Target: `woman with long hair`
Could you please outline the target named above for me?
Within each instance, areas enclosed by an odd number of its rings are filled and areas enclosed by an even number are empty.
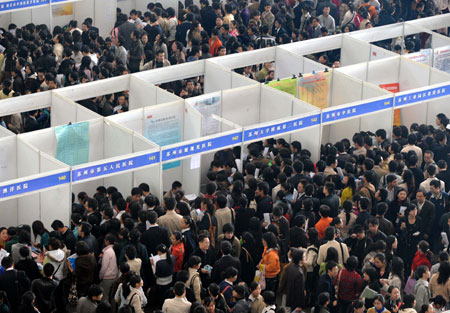
[[[197,246],[196,241],[197,243],[197,227],[195,223],[190,216],[186,215],[181,219],[181,220],[180,224],[184,247],[185,249],[185,260],[187,260],[192,253],[193,253]]]
[[[430,280],[429,289],[430,287],[431,296],[434,298],[439,295],[440,295],[445,299],[447,303],[450,301],[450,264],[448,260],[441,262],[437,273],[433,274]]]
[[[372,266],[368,266],[370,267],[366,267],[363,271],[363,274],[364,288],[368,287],[378,293],[380,292],[381,286],[378,277],[377,271]],[[373,305],[373,300],[375,299],[370,299],[366,298],[365,301],[365,306],[368,307],[372,307]]]
[[[174,265],[174,272],[175,274],[182,270],[183,268],[184,254],[185,250],[184,248],[184,244],[182,241],[182,233],[177,231],[170,235],[171,244],[170,251],[175,260]]]
[[[416,189],[415,178],[412,171],[408,169],[403,171],[402,175],[403,183],[398,186],[404,188],[407,192],[408,198],[412,200],[415,199]]]
[[[241,272],[241,279],[248,285],[253,281],[259,257],[255,248],[255,242],[254,238],[251,233],[245,232],[242,236],[242,241],[240,257],[241,267],[242,271]]]
[[[418,245],[421,238],[422,226],[422,222],[421,218],[417,214],[417,207],[413,204],[409,204],[407,209],[405,211],[405,217],[400,219],[399,228],[397,235],[399,239],[399,255],[405,262],[405,268],[408,273],[412,265],[412,262],[416,252],[416,248]],[[411,270],[415,271],[415,267]]]
[[[142,288],[143,282],[139,275],[134,274],[129,276],[128,280],[124,283],[120,284],[116,292],[114,299],[118,302],[120,301],[120,305],[119,309],[125,306],[125,305],[129,305],[133,307],[135,313],[144,313],[143,307],[147,304],[147,300],[144,293]]]
[[[43,221],[37,220],[32,223],[32,228],[35,239],[36,241],[38,236],[40,237],[40,242],[38,243],[36,242],[32,245],[41,249],[46,248],[48,248],[49,232],[44,226],[42,222]]]
[[[346,174],[343,178],[342,184],[343,183],[345,187],[342,189],[341,196],[341,204],[342,204],[347,200],[352,200],[353,196],[355,195],[357,190],[356,188],[356,184],[355,177],[351,174]]]
[[[156,284],[159,297],[158,296],[159,302],[162,306],[163,302],[164,296],[171,285],[174,272],[174,268],[175,260],[174,256],[170,253],[170,249],[163,244],[159,244],[156,248],[157,254],[159,260],[155,265],[153,259],[151,259],[151,264],[155,269]]]
[[[396,252],[398,245],[398,241],[396,236],[392,235],[391,235],[386,238],[386,249],[385,253],[386,259],[388,263],[391,263],[394,257],[395,254],[396,256]]]
[[[307,233],[308,241],[308,246],[306,250],[305,265],[307,273],[306,278],[306,286],[310,286],[312,288],[306,288],[307,296],[307,303],[312,306],[315,302],[315,300],[317,283],[319,278],[319,266],[317,263],[318,253],[320,245],[320,241],[318,235],[318,231],[314,228],[309,228]]]
[[[355,223],[357,216],[352,212],[353,208],[353,204],[351,200],[345,200],[343,203],[343,210],[338,216],[342,221],[342,227],[340,231],[341,235],[342,240],[348,238],[350,230],[352,229]]]
[[[262,265],[264,265],[266,285],[266,290],[274,292],[276,295],[278,285],[278,281],[277,277],[280,272],[280,268],[279,249],[276,238],[275,234],[269,231],[263,234],[262,241],[264,247],[264,251],[262,255],[262,259],[258,267],[258,268]]]
[[[389,275],[387,279],[380,279],[380,283],[382,284],[384,292],[388,292],[389,287],[396,287],[400,290],[403,284],[404,280],[404,264],[402,259],[398,257],[394,257],[392,261]]]

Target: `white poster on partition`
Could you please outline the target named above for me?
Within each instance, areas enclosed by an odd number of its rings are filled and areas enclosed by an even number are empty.
[[[450,46],[444,46],[446,47],[442,47],[434,49],[434,53],[433,66],[434,67],[445,72],[450,73]]]
[[[145,109],[145,115],[144,123],[145,131],[144,136],[160,146],[164,146],[177,143],[182,141],[183,115],[183,111],[176,108],[172,105],[163,106],[151,107]],[[168,163],[163,165],[163,169],[167,169],[176,167],[180,165],[180,161]]]
[[[432,64],[432,49],[423,49],[419,51],[414,53],[410,53],[405,55],[404,56],[411,60],[419,63],[424,64],[431,66]]]
[[[186,100],[190,105],[196,109],[201,113],[203,117],[202,122],[202,136],[206,136],[216,134],[221,131],[220,126],[220,122],[211,116],[213,114],[220,116],[221,114],[221,103],[222,101],[221,96],[221,92],[210,93],[210,94],[189,99]]]

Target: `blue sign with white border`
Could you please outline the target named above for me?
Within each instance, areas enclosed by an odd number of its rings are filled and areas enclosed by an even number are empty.
[[[424,90],[421,91],[398,95],[395,96],[395,106],[397,107],[405,105],[423,101],[432,100],[436,98],[442,97],[450,95],[450,85],[444,85],[446,86],[437,87]]]
[[[35,191],[68,183],[70,182],[70,171],[65,171],[63,172],[33,179],[21,181],[12,184],[4,185],[0,185],[0,199],[18,195]]]
[[[138,168],[161,162],[160,161],[160,152],[158,151],[138,156],[110,162],[95,165],[77,169],[72,170],[72,182],[80,181],[92,178],[96,178],[107,175],[120,172]]]
[[[162,147],[162,162],[170,161],[182,158],[196,154],[226,147],[242,143],[242,132],[240,131],[231,134],[215,138],[213,138],[179,146],[170,148],[171,147]]]
[[[331,121],[341,120],[373,112],[380,111],[385,109],[392,108],[393,104],[393,97],[387,98],[369,102],[343,108],[339,108],[331,110],[324,111],[322,114],[322,123],[333,122]]]
[[[50,3],[49,0],[16,0],[14,1],[8,1],[0,3],[0,12],[2,12],[20,9],[36,7],[37,6],[46,5]]]
[[[293,131],[301,129],[320,124],[320,114],[315,114],[310,116],[299,118],[275,124],[267,125],[255,128],[249,129],[244,131],[244,142],[248,141],[257,140],[264,138],[270,137]]]

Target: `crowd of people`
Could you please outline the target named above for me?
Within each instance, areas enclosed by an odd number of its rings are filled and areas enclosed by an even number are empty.
[[[198,60],[293,42],[382,25],[449,12],[448,0],[422,0],[411,3],[406,0],[343,0],[279,0],[273,2],[269,0],[225,0],[200,0],[200,8],[190,0],[185,0],[184,6],[180,1],[177,16],[174,7],[164,7],[164,3],[149,3],[146,12],[132,10],[128,16],[117,8],[117,20],[108,37],[103,38],[89,17],[80,24],[73,20],[64,27],[56,26],[52,31],[45,25],[28,24],[20,28],[13,24],[0,32],[1,99],[90,82],[96,80]],[[16,133],[31,131],[50,126],[49,108],[0,117],[0,124]],[[105,95],[80,101],[82,105],[104,116],[128,111],[128,91]],[[430,36],[424,33],[410,36],[403,43],[393,39],[376,43],[390,50],[406,53],[416,51],[429,45]],[[203,77],[194,78],[163,84],[162,87],[184,98],[203,94]],[[238,72],[262,82],[273,80],[273,65],[265,64],[236,70]],[[338,67],[340,58],[338,50],[310,56],[325,65]],[[446,35],[447,29],[439,30]]]
[[[290,143],[280,138],[251,143],[244,154],[243,171],[237,169],[236,161],[241,155],[240,146],[216,152],[207,175],[206,190],[192,201],[186,199],[181,182],[175,181],[161,199],[152,193],[147,182],[143,182],[128,195],[113,186],[99,186],[94,195],[83,192],[72,196],[72,213],[70,226],[57,219],[47,226],[37,219],[30,225],[0,227],[0,311],[5,312],[66,312],[72,308],[78,313],[115,312],[214,313],[272,313],[313,311],[317,313],[436,313],[450,309],[450,201],[448,192],[450,188],[450,124],[447,116],[443,113],[436,115],[436,125],[395,126],[390,139],[385,129],[357,133],[351,138],[322,146],[320,160],[311,160],[311,154],[298,140]]]

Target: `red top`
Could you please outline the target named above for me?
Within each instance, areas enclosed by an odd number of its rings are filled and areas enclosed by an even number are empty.
[[[183,269],[183,263],[185,248],[184,250],[184,245],[181,241],[180,243],[172,246],[171,251],[171,252],[175,259],[174,270],[175,274]]]
[[[428,267],[428,269],[431,269],[431,265],[430,261],[427,256],[428,255],[427,253],[423,254],[422,254],[418,251],[417,251],[414,257],[411,268],[414,272],[419,266],[424,265]]]

